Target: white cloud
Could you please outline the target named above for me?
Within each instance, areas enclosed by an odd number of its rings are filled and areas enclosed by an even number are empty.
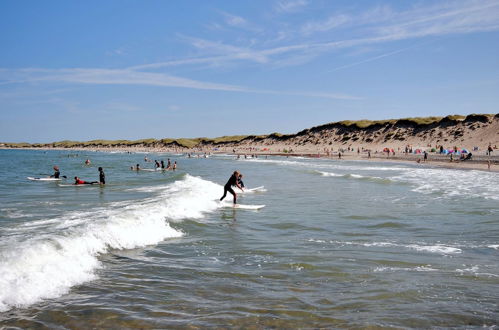
[[[281,0],[280,2],[279,0],[275,6],[275,10],[278,12],[282,13],[286,13],[295,12],[308,5],[308,1],[306,0]]]
[[[341,26],[343,26],[351,22],[352,18],[347,15],[340,14],[329,17],[326,21],[316,21],[308,22],[301,27],[301,33],[308,35],[318,32],[325,32]]]
[[[294,92],[270,90],[261,90],[239,86],[213,83],[199,81],[157,73],[141,72],[128,69],[106,69],[84,68],[62,69],[31,69],[9,70],[4,70],[0,69],[0,80],[10,84],[19,83],[42,83],[46,82],[100,85],[140,85],[185,88],[207,90],[215,90],[231,92],[284,95],[298,95],[310,97],[315,97],[336,99],[353,100],[360,99],[357,97],[344,94],[327,93],[305,92]]]

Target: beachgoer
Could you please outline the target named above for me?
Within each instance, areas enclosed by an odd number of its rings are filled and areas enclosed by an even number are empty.
[[[167,170],[169,170],[171,169],[171,162],[169,158],[167,160],[167,168],[166,166]]]
[[[157,160],[153,161],[155,162],[155,165],[156,169],[160,168],[160,164]]]
[[[173,171],[175,171],[177,167],[177,163],[175,160],[172,168]]]
[[[102,167],[100,167],[98,168],[99,174],[99,183],[101,184],[105,184],[105,175]]]
[[[428,154],[425,150],[424,152],[424,156],[423,161],[426,162],[428,158]]]
[[[60,173],[59,168],[56,164],[55,166],[53,166],[54,171],[55,171],[53,175],[49,176],[52,178],[58,178],[60,177]]]
[[[135,170],[138,171],[140,170],[140,165],[138,164],[136,164]]]
[[[161,162],[161,169],[164,170],[165,169],[165,165],[163,160],[161,160],[160,164]]]
[[[85,164],[86,165],[90,165],[91,163],[92,162],[88,159],[86,159]]]
[[[237,195],[233,189],[232,190],[232,186],[236,186],[240,189],[242,190],[242,189],[238,182],[239,174],[241,174],[237,171],[234,171],[234,172],[231,176],[227,182],[224,187],[224,193],[220,200],[221,202],[226,196],[228,191],[229,192],[233,195],[233,203],[236,204],[237,200]]]

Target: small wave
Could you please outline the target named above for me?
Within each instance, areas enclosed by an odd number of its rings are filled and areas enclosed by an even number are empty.
[[[24,307],[45,299],[58,297],[66,293],[74,286],[96,278],[96,270],[102,266],[97,256],[108,253],[112,249],[129,249],[156,244],[168,238],[182,237],[183,233],[171,227],[167,220],[179,220],[183,218],[201,218],[204,213],[220,207],[216,200],[221,191],[221,187],[214,183],[187,175],[184,179],[176,181],[164,187],[162,193],[152,198],[127,203],[118,202],[107,207],[91,211],[73,212],[57,219],[44,219],[36,222],[35,227],[18,226],[17,230],[25,235],[18,235],[15,241],[4,242],[0,254],[0,311],[6,311],[13,307]]]
[[[431,245],[413,244],[404,244],[393,242],[362,242],[340,241],[326,241],[310,239],[309,238],[308,242],[325,243],[334,244],[342,246],[352,246],[375,247],[393,247],[399,249],[401,248],[410,249],[423,252],[436,253],[445,255],[452,254],[457,254],[462,253],[462,249],[456,247],[448,246],[440,244]]]
[[[315,171],[315,173],[321,174],[322,176],[333,177],[349,178],[354,179],[373,182],[383,184],[389,184],[394,182],[391,179],[387,178],[380,177],[374,176],[366,176],[358,174],[351,173],[345,174],[340,174],[332,172],[319,171]]]
[[[406,226],[408,225],[395,222],[385,222],[378,224],[374,225],[366,226],[366,228],[380,229],[385,228],[401,228],[408,227]]]
[[[438,269],[433,268],[429,265],[427,266],[407,267],[388,267],[384,266],[380,267],[376,267],[373,271],[374,272],[392,272],[403,271],[414,272],[412,271],[419,272],[431,272],[438,271]]]

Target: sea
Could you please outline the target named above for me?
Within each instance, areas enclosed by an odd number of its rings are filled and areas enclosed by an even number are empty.
[[[498,329],[499,322],[499,172],[447,169],[417,164],[276,156],[240,157],[230,154],[191,154],[107,152],[67,150],[0,150],[0,328],[102,329],[215,328],[481,328]],[[238,195],[238,205],[266,205],[258,209],[233,208],[230,194],[220,203],[224,185],[235,170],[242,172],[246,188],[260,188]],[[52,175],[55,164],[68,179],[59,182],[31,181],[26,178]],[[106,185],[72,186],[74,175],[86,181],[99,181],[98,167],[104,167]],[[153,163],[144,159],[177,162],[177,171],[155,171]],[[137,164],[149,171],[130,169]]]

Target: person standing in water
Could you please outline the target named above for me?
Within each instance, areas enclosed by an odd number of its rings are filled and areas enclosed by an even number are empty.
[[[105,175],[102,167],[100,167],[98,168],[99,174],[99,183],[101,184],[105,184]]]
[[[54,167],[53,165],[54,172],[55,170],[54,174],[49,177],[51,178],[60,178],[60,173],[59,168],[56,164]]]
[[[232,190],[232,186],[236,186],[240,189],[242,190],[242,189],[238,182],[239,174],[241,174],[237,171],[234,171],[234,172],[231,176],[227,182],[224,187],[224,193],[220,200],[221,202],[226,196],[228,191],[229,192],[233,195],[233,203],[236,204],[237,202],[237,195],[233,189]]]

